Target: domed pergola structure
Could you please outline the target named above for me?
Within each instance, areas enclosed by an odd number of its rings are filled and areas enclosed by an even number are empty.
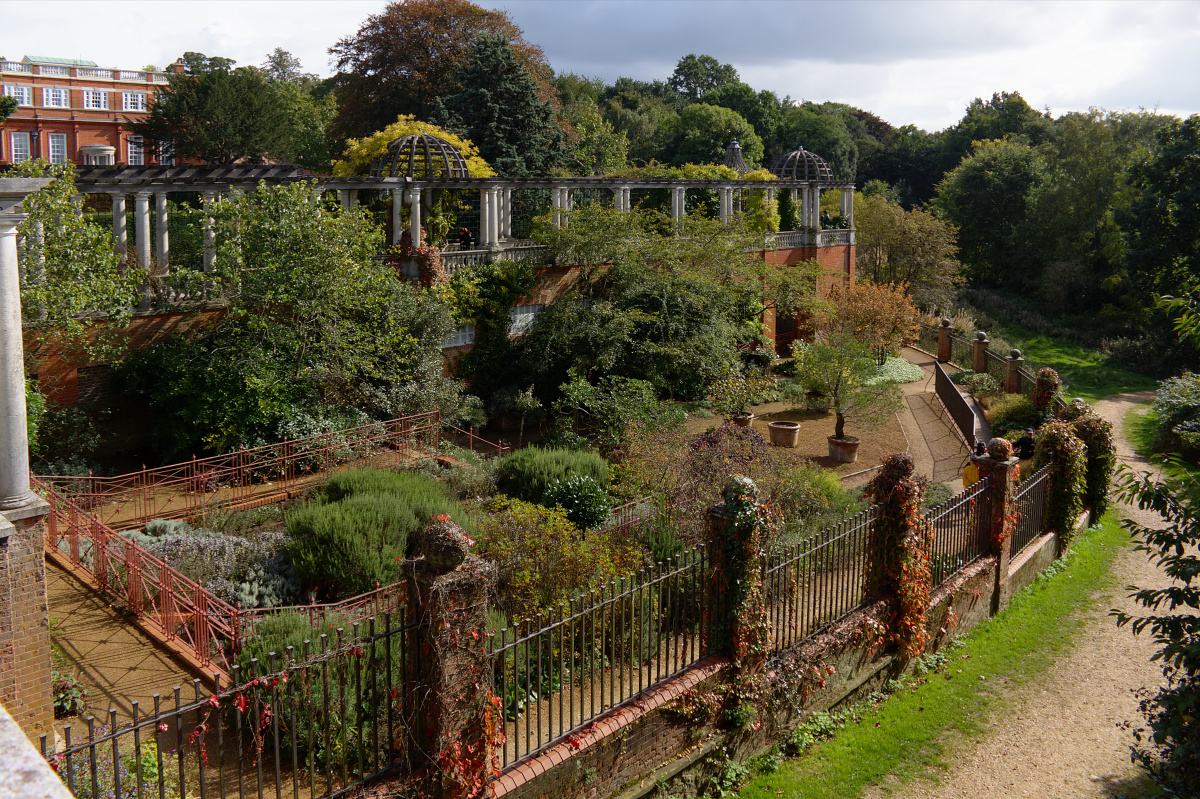
[[[740,177],[750,171],[749,167],[744,160],[741,147],[737,140],[733,140],[726,151],[724,166],[734,169]]]
[[[371,166],[370,177],[403,177],[425,179],[457,179],[470,177],[466,160],[454,145],[442,138],[425,133],[406,135],[390,143],[386,154],[377,159]]]
[[[812,152],[806,150],[801,146],[796,150],[785,154],[779,157],[772,166],[770,171],[782,180],[793,180],[822,183],[831,183],[835,181],[832,170],[829,165],[824,159]]]

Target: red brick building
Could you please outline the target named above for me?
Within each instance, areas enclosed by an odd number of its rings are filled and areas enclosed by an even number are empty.
[[[142,149],[137,139],[124,126],[125,120],[145,118],[154,94],[167,82],[167,73],[101,68],[91,61],[25,55],[19,62],[0,59],[0,94],[16,98],[18,105],[16,111],[0,124],[0,164],[14,164],[40,156],[54,163],[71,162],[81,165],[139,165],[155,163]],[[183,65],[177,62],[170,70],[182,71]]]

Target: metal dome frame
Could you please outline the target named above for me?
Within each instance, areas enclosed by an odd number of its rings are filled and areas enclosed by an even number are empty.
[[[740,177],[751,170],[744,160],[741,147],[736,139],[731,142],[726,151],[724,166],[734,169]]]
[[[807,151],[801,146],[796,150],[785,154],[779,157],[772,166],[770,171],[781,180],[792,180],[830,184],[837,182],[830,166],[825,160],[813,152]]]
[[[466,160],[454,145],[442,138],[426,133],[416,133],[400,137],[388,145],[387,153],[372,163],[370,177],[403,177],[425,179],[458,179],[470,177]]]

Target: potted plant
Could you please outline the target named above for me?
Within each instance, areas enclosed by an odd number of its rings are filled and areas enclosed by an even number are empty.
[[[739,371],[732,370],[710,385],[709,394],[714,410],[739,426],[748,427],[754,416],[749,407],[772,386],[774,380],[771,376],[757,372],[749,374]]]
[[[873,382],[879,371],[874,354],[850,335],[833,331],[825,342],[811,344],[805,351],[797,371],[803,384],[823,387],[836,417],[834,434],[828,437],[830,459],[840,462],[855,462],[860,439],[846,434],[845,427],[848,418],[853,418],[858,427],[869,430],[879,426],[901,407],[901,392],[893,382]]]

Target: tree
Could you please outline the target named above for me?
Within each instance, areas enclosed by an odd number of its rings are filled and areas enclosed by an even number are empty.
[[[625,134],[614,130],[612,124],[602,118],[598,106],[592,101],[582,101],[571,107],[571,119],[578,141],[571,149],[571,157],[577,165],[580,175],[599,176],[613,173],[627,167],[630,144]]]
[[[922,209],[907,210],[879,195],[869,196],[855,195],[856,275],[873,283],[905,284],[917,307],[929,309],[949,307],[961,282],[963,266],[957,258],[956,230],[954,226]]]
[[[829,339],[851,337],[876,356],[879,364],[883,364],[888,355],[896,355],[905,344],[915,340],[919,329],[919,312],[905,292],[904,285],[886,284],[875,284],[868,281],[859,281],[852,283],[836,283],[830,287],[828,298],[829,309],[817,323],[820,329]]]
[[[853,418],[859,426],[869,430],[875,428],[899,410],[902,402],[900,389],[892,382],[872,382],[878,372],[877,360],[873,351],[844,331],[836,330],[829,334],[825,340],[808,345],[799,359],[796,374],[805,389],[819,391],[830,399],[836,418],[833,438],[846,440],[845,427],[847,419]]]
[[[276,48],[259,68],[279,95],[289,122],[289,145],[278,152],[281,159],[294,162],[309,169],[323,173],[329,172],[334,152],[329,130],[336,113],[336,102],[332,93],[321,92],[323,85],[317,75],[303,72],[300,60],[281,48]]]
[[[731,109],[739,114],[750,123],[764,145],[763,163],[768,166],[784,151],[785,143],[779,134],[783,124],[783,102],[772,92],[765,90],[756,93],[749,85],[741,82],[725,84],[705,93],[701,102]]]
[[[851,181],[856,179],[858,154],[856,145],[840,115],[826,113],[814,103],[804,103],[803,105],[791,107],[784,111],[784,118],[779,134],[785,143],[786,150],[790,151],[799,146],[818,155],[828,162],[838,180]]]
[[[53,182],[26,198],[23,205],[28,217],[17,226],[21,244],[18,250],[23,324],[44,334],[82,336],[88,318],[96,316],[115,322],[114,327],[123,327],[140,297],[147,272],[114,254],[111,231],[83,218],[83,203],[76,191],[73,164],[50,164],[40,158],[16,166],[11,174],[18,177],[51,177]]]
[[[260,68],[271,81],[278,83],[286,83],[307,86],[318,82],[319,77],[312,73],[304,73],[299,59],[284,49],[277,47],[266,58]]]
[[[292,137],[287,105],[262,72],[250,67],[232,68],[232,60],[188,52],[184,58],[188,71],[182,74],[169,74],[167,84],[153,99],[146,118],[138,121],[126,120],[126,126],[141,139],[150,151],[160,154],[170,152],[178,157],[207,163],[226,164],[242,159],[256,160],[288,156]]]
[[[556,94],[551,83],[551,71],[540,48],[524,40],[522,32],[506,11],[485,9],[466,0],[409,0],[389,3],[382,13],[369,16],[354,35],[339,40],[329,51],[336,58],[339,71],[336,91],[339,109],[334,132],[343,137],[363,138],[385,127],[400,114],[410,114],[419,119],[429,119],[438,100],[461,92],[460,72],[469,63],[477,38],[485,33],[503,36],[513,49],[515,58],[533,79],[541,102],[552,103]]]
[[[1200,484],[1190,472],[1183,478],[1155,482],[1147,475],[1137,475],[1126,467],[1121,467],[1118,495],[1122,500],[1136,502],[1140,509],[1157,511],[1166,524],[1160,528],[1143,525],[1131,518],[1122,522],[1138,542],[1136,549],[1145,553],[1173,581],[1168,587],[1139,589],[1131,595],[1148,614],[1137,618],[1120,611],[1111,611],[1119,626],[1129,625],[1136,635],[1148,630],[1159,647],[1152,660],[1161,662],[1166,684],[1156,691],[1142,690],[1139,710],[1145,715],[1148,727],[1135,730],[1134,760],[1148,770],[1156,782],[1180,796],[1194,796],[1200,793],[1200,614],[1200,557],[1196,555],[1200,540]]]
[[[551,106],[539,98],[534,81],[518,60],[516,53],[503,36],[482,33],[475,43],[470,60],[460,74],[461,92],[437,101],[433,115],[435,123],[463,134],[476,144],[481,154],[503,177],[522,177],[546,174],[565,157],[564,138]]]
[[[18,103],[15,97],[5,96],[0,96],[0,122],[6,120],[10,115],[16,111],[18,107]]]
[[[707,92],[724,85],[738,81],[739,77],[736,69],[731,64],[720,64],[713,56],[689,54],[680,59],[668,83],[679,94],[692,101],[697,101]]]
[[[763,155],[763,144],[753,127],[738,113],[727,108],[700,103],[695,103],[685,108],[679,115],[665,122],[658,131],[659,142],[663,157],[671,164],[723,164],[726,150],[732,141],[737,140],[742,148],[743,156],[749,165],[759,165]]]
[[[1038,193],[1044,189],[1049,178],[1044,153],[1017,139],[977,141],[973,151],[938,184],[934,207],[940,216],[958,227],[961,255],[972,276],[993,285],[1024,288],[1036,273],[1030,267],[1034,247],[1028,236]]]

